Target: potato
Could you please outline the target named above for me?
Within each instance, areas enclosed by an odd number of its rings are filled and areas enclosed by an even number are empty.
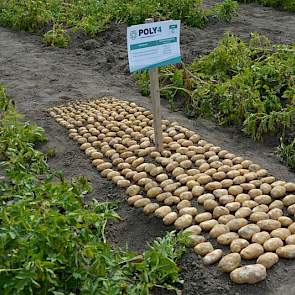
[[[159,205],[156,203],[150,203],[146,205],[143,210],[144,214],[148,215],[154,213],[155,210],[159,208]]]
[[[286,188],[282,186],[277,186],[273,187],[270,193],[270,194],[273,198],[278,199],[284,197],[286,193]]]
[[[209,233],[210,237],[215,238],[219,237],[221,235],[229,232],[230,231],[228,227],[229,226],[227,226],[223,224],[218,224],[214,225],[214,226]]]
[[[194,187],[199,185],[200,184],[196,181],[194,180],[190,180],[186,182],[186,186],[190,189],[188,190],[192,190],[193,188]]]
[[[222,234],[217,237],[217,241],[222,245],[230,245],[232,241],[239,238],[238,234],[234,232],[229,232]]]
[[[228,188],[232,186],[233,184],[233,180],[229,179],[225,179],[220,182],[221,183],[223,188]]]
[[[218,204],[215,200],[209,199],[208,199],[204,201],[203,206],[205,210],[211,211],[215,210],[213,209],[218,206]]]
[[[204,192],[204,188],[201,186],[194,186],[192,189],[192,193],[194,197],[198,197],[202,195]]]
[[[217,249],[205,255],[205,257],[203,259],[203,263],[206,265],[211,265],[219,261],[223,255],[223,251],[221,249]]]
[[[174,183],[166,185],[163,189],[165,192],[172,192],[176,190],[178,186],[178,185],[177,183]]]
[[[260,255],[264,253],[264,249],[261,244],[256,243],[254,243],[247,246],[247,247],[241,250],[241,257],[244,259],[249,260],[258,258]]]
[[[192,216],[188,214],[185,214],[180,217],[175,220],[174,225],[178,231],[179,230],[180,230],[190,226],[191,225],[193,220]]]
[[[151,200],[148,198],[142,198],[138,200],[134,203],[134,207],[138,208],[143,207],[147,206],[146,205],[151,203]]]
[[[200,226],[196,225],[193,225],[189,227],[184,230],[183,232],[186,233],[188,232],[195,235],[199,235],[200,234],[202,230]]]
[[[194,252],[199,255],[204,256],[213,251],[214,249],[211,243],[209,242],[202,242],[204,243],[200,243],[194,247]]]
[[[288,215],[289,214],[294,216],[295,214],[295,204],[292,205],[287,208]]]
[[[230,245],[230,248],[232,252],[240,253],[242,249],[246,248],[249,244],[249,242],[248,241],[244,239],[239,238],[234,240],[233,240]]]
[[[246,207],[242,207],[240,208],[235,212],[235,216],[238,218],[246,218],[251,215],[251,211],[252,212],[250,208]]]
[[[258,257],[257,261],[255,261],[259,264],[262,264],[267,269],[271,268],[271,267],[279,261],[279,258],[277,254],[271,252],[267,252]]]
[[[159,207],[158,209],[156,209],[154,213],[156,217],[161,218],[163,218],[172,211],[171,207],[167,206],[163,206]]]
[[[291,245],[295,245],[295,234],[291,234],[293,235],[289,235],[286,239],[286,244]]]
[[[295,204],[295,196],[293,193],[292,195],[288,195],[285,197],[284,197],[283,201],[283,205],[287,207],[292,205]]]
[[[259,189],[251,189],[248,193],[251,199],[253,199],[258,196],[262,195],[262,191]]]
[[[291,235],[291,232],[286,228],[278,228],[280,229],[276,229],[272,231],[270,235],[271,235],[271,237],[275,238],[279,238],[283,241],[286,240],[287,237]]]
[[[194,247],[199,244],[205,242],[205,238],[201,235],[191,234],[188,238],[188,240],[186,244],[186,246],[193,247]]]
[[[173,204],[178,204],[180,202],[180,198],[179,198],[175,196],[171,196],[169,197],[164,200],[164,204],[170,206],[175,205]]]
[[[291,233],[291,234],[295,234],[295,222],[292,223],[292,224],[288,226],[288,228]]]
[[[231,214],[228,214],[226,215],[221,216],[218,218],[218,222],[221,224],[227,224],[230,220],[235,219],[235,216]]]
[[[243,191],[242,187],[238,185],[234,185],[228,188],[228,190],[229,194],[235,196],[236,196],[242,193]]]
[[[221,197],[225,195],[228,195],[228,191],[225,189],[220,189],[222,188],[218,189],[217,189],[213,191],[213,195],[217,198],[219,199]]]
[[[233,179],[238,176],[240,176],[240,172],[237,170],[231,170],[226,174],[227,176],[227,178],[229,178]],[[230,168],[233,169],[233,167]]]
[[[272,202],[269,206],[269,210],[276,208],[283,210],[284,206],[283,202],[280,200],[276,200]]]
[[[248,221],[244,218],[237,218],[230,220],[226,225],[229,227],[230,231],[236,231],[240,229],[242,227],[248,224]]]
[[[135,195],[133,196],[128,198],[128,205],[134,205],[134,203],[138,200],[142,199],[143,197],[140,195]]]
[[[290,182],[285,184],[286,192],[295,192],[295,183]]]
[[[180,167],[176,167],[172,172],[172,175],[175,177],[181,174],[185,173],[184,169]]]
[[[158,195],[162,193],[162,189],[159,187],[154,187],[150,188],[147,192],[147,196],[150,198],[154,198],[158,196]]]
[[[290,259],[294,259],[295,257],[295,245],[285,245],[287,246],[280,247],[276,250],[276,254],[280,257]]]
[[[261,220],[264,220],[269,219],[269,215],[267,213],[263,212],[255,212],[251,214],[249,220],[253,222],[257,222]]]
[[[253,213],[258,212],[262,212],[267,213],[269,210],[268,206],[264,204],[261,204],[257,206],[252,209],[252,211]]]
[[[265,250],[265,251],[269,252],[273,252],[278,248],[283,246],[284,245],[283,241],[279,238],[272,238],[268,239],[268,240],[264,242],[263,247]]]
[[[212,218],[212,214],[209,212],[206,212],[198,214],[195,216],[195,220],[198,224],[199,223],[213,219]]]
[[[178,188],[174,191],[173,195],[174,193],[174,195],[179,197],[181,193],[186,192],[188,191],[188,187],[184,186],[182,186]]]
[[[127,195],[132,196],[137,195],[140,191],[140,187],[136,185],[132,185],[128,187],[126,191]]]
[[[214,208],[213,213],[213,217],[216,219],[223,215],[225,215],[229,214],[229,210],[225,207],[221,206],[218,206]]]
[[[259,204],[263,204],[267,205],[271,203],[272,202],[272,198],[268,195],[258,195],[260,196],[256,196],[254,199],[254,201],[258,203]]]
[[[211,182],[212,179],[211,176],[205,174],[203,175],[202,175],[196,179],[201,185],[205,185],[210,182]]]
[[[139,180],[143,178],[147,178],[148,177],[146,172],[140,172],[138,173],[133,176],[133,180],[134,182],[138,182]]]
[[[254,234],[260,232],[260,228],[255,224],[249,224],[243,227],[238,230],[238,233],[240,237],[245,239],[250,240]]]
[[[235,201],[241,203],[241,204],[245,201],[250,200],[250,196],[248,194],[242,193],[240,194],[238,194],[235,199]]]
[[[235,202],[233,201],[235,200],[234,196],[228,195],[224,195],[220,197],[219,200],[220,204],[225,205],[229,203]]]
[[[179,198],[182,200],[192,200],[193,198],[193,196],[191,192],[187,191],[180,193]]]
[[[260,228],[261,230],[270,231],[274,230],[281,227],[281,223],[279,221],[275,220],[268,219],[270,220],[261,220],[257,222],[257,224]]]
[[[278,218],[278,220],[281,224],[283,227],[287,227],[293,223],[291,222],[293,222],[291,218],[284,216],[282,216]]]
[[[248,173],[247,173],[243,176],[245,177],[247,182],[254,180],[257,178],[257,174],[254,172],[250,172]]]
[[[247,207],[252,209],[253,208],[259,205],[258,203],[253,200],[246,200],[248,201],[244,201],[242,204],[243,207]]]
[[[177,219],[178,216],[176,212],[171,212],[166,215],[165,216],[163,219],[163,223],[166,225],[170,225],[174,223]]]
[[[266,183],[262,183],[260,186],[260,190],[261,190],[263,194],[269,194],[272,188],[270,184]]]
[[[191,202],[188,200],[183,200],[179,202],[177,206],[177,209],[180,210],[183,208],[190,207],[191,207]]]
[[[248,265],[240,267],[234,270],[230,273],[230,277],[233,282],[239,284],[255,284],[265,279],[266,277],[266,268],[261,264],[254,264],[252,265]]]
[[[105,162],[96,166],[96,169],[101,172],[102,171],[106,169],[108,169],[112,168],[112,164],[108,162]]]
[[[283,215],[283,211],[282,210],[278,208],[273,208],[275,209],[271,209],[268,213],[268,214],[270,218],[270,219],[279,220],[277,219]]]
[[[246,180],[245,176],[237,176],[233,179],[233,183],[236,185],[238,185],[246,182]]]
[[[162,193],[156,196],[157,201],[160,202],[164,202],[164,200],[172,196],[172,193],[168,192],[163,192],[165,193]]]
[[[202,229],[202,230],[207,231],[209,231],[217,224],[219,223],[215,220],[213,219],[205,221],[204,221],[199,224]]]
[[[255,188],[256,186],[254,184],[248,183],[243,183],[239,185],[243,188],[243,191],[250,191],[250,190]]]
[[[220,261],[218,265],[219,270],[226,273],[231,272],[235,269],[239,267],[241,263],[241,258],[240,254],[236,253],[231,253],[229,254],[224,256]]]
[[[214,180],[221,181],[225,179],[226,177],[226,176],[225,172],[221,171],[219,172],[217,172],[212,175]]]
[[[185,207],[187,208],[183,208],[179,210],[179,215],[181,216],[185,214],[188,214],[192,216],[196,216],[198,212],[197,213],[197,208],[193,207]]]
[[[229,211],[234,212],[238,210],[240,208],[241,204],[238,202],[229,202],[231,203],[227,203],[225,206]]]
[[[213,190],[221,189],[222,187],[221,183],[216,181],[212,182],[209,182],[209,183],[205,185],[205,189],[209,191],[215,191]]]
[[[117,186],[121,188],[126,188],[130,186],[130,181],[126,180],[127,179],[123,179],[118,181],[117,182]]]

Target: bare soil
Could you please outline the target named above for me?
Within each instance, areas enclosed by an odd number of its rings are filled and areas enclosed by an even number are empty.
[[[143,251],[152,240],[163,235],[168,230],[173,229],[166,227],[153,217],[146,217],[140,211],[126,206],[124,191],[117,188],[98,174],[76,144],[68,138],[66,130],[51,119],[45,111],[49,107],[61,104],[68,100],[87,99],[108,95],[133,101],[151,110],[150,99],[140,96],[133,79],[128,73],[125,35],[126,25],[114,26],[93,41],[80,34],[75,35],[70,49],[61,49],[46,47],[41,44],[40,36],[0,28],[0,82],[6,85],[9,93],[15,100],[18,111],[44,128],[50,141],[42,149],[54,148],[57,155],[48,162],[55,169],[62,169],[67,177],[86,175],[93,184],[93,191],[88,198],[119,201],[119,212],[124,219],[121,223],[110,224],[108,229],[110,240],[115,244],[136,251]],[[230,31],[243,38],[248,39],[250,32],[261,32],[277,43],[295,43],[295,15],[288,13],[253,5],[241,5],[239,14],[231,24],[211,24],[204,30],[183,27],[182,32],[182,50],[184,61],[188,61],[213,49],[226,31]],[[197,256],[189,251],[181,261],[182,275],[184,282],[183,294],[220,294],[240,295],[244,294],[269,295],[293,295],[295,286],[294,278],[295,262],[282,260],[269,271],[267,279],[258,285],[250,286],[240,286],[232,284],[228,276],[219,272],[215,266],[205,267]],[[273,145],[266,143],[256,143],[235,129],[218,127],[214,123],[200,119],[192,121],[179,113],[171,113],[164,105],[163,110],[164,117],[178,122],[187,127],[197,131],[206,140],[230,150],[236,154],[250,159],[266,168],[279,179],[295,181],[295,175],[279,162],[273,153]],[[156,290],[154,294],[170,294],[165,291]]]

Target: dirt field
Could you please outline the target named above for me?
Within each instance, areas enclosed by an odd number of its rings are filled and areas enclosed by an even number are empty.
[[[76,36],[70,48],[65,50],[45,47],[41,44],[39,36],[13,32],[7,29],[0,28],[0,83],[4,83],[8,88],[8,93],[15,99],[18,110],[45,129],[49,140],[44,149],[51,147],[56,149],[56,156],[50,160],[50,165],[56,169],[63,169],[67,177],[86,174],[93,184],[94,191],[89,197],[94,197],[100,200],[118,200],[122,202],[125,198],[124,191],[118,189],[108,181],[102,179],[76,144],[67,137],[66,130],[48,117],[45,111],[48,107],[63,103],[71,99],[83,99],[111,95],[121,98],[132,100],[149,109],[151,105],[148,99],[140,96],[132,78],[128,73],[125,39],[125,26],[114,27],[93,41],[81,36]],[[231,24],[212,24],[204,30],[182,28],[182,50],[185,61],[213,49],[225,31],[231,31],[246,39],[252,31],[261,32],[269,36],[273,42],[291,43],[295,41],[295,15],[256,6],[241,6],[239,14]],[[294,294],[294,280],[295,262],[282,260],[269,271],[265,281],[255,286],[238,286],[231,283],[228,276],[218,271],[215,266],[205,267],[199,258],[192,253],[187,253],[181,262],[184,290],[183,294],[220,294],[240,295],[245,294],[283,295]],[[183,125],[199,132],[206,140],[252,160],[263,166],[279,179],[295,181],[295,175],[289,172],[285,166],[281,165],[273,154],[273,145],[255,143],[244,135],[233,129],[224,129],[204,120],[191,121],[179,113],[170,113],[164,106],[163,113],[166,118],[177,121]],[[109,235],[112,242],[123,247],[127,244],[131,250],[141,251],[146,247],[146,243],[163,234],[168,229],[153,217],[146,217],[138,210],[128,207],[124,201],[119,205],[119,212],[126,220],[109,226]],[[162,290],[154,294],[169,294]]]

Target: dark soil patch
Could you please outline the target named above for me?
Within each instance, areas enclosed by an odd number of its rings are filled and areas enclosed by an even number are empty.
[[[131,100],[150,109],[151,105],[149,99],[140,96],[132,78],[128,73],[125,39],[125,25],[115,26],[95,40],[87,40],[81,35],[77,35],[69,49],[48,48],[42,45],[39,36],[13,32],[0,27],[0,83],[6,84],[10,95],[14,97],[18,110],[44,128],[50,141],[43,148],[54,148],[57,156],[50,159],[50,165],[56,169],[63,169],[67,177],[86,175],[93,184],[93,193],[88,197],[100,200],[111,200],[122,201],[119,206],[119,212],[124,219],[123,222],[111,224],[108,229],[109,237],[114,244],[123,247],[127,244],[130,249],[136,251],[143,251],[147,244],[170,229],[161,224],[156,218],[144,216],[141,212],[126,205],[124,191],[120,190],[99,175],[76,144],[68,138],[66,130],[49,118],[45,110],[49,107],[64,103],[72,99],[86,99],[109,95]],[[189,61],[194,57],[212,50],[225,32],[229,30],[244,38],[248,38],[251,31],[264,33],[274,42],[290,43],[295,42],[295,15],[263,7],[242,5],[238,17],[230,24],[212,24],[205,30],[182,28],[182,50],[185,61]],[[228,276],[220,273],[215,266],[205,267],[197,256],[189,251],[181,261],[184,289],[183,294],[222,294],[240,295],[244,294],[283,295],[294,294],[294,279],[295,263],[291,261],[281,261],[268,272],[267,280],[255,286],[239,286],[231,283]],[[239,155],[249,158],[263,166],[279,179],[295,181],[295,175],[289,172],[285,166],[281,165],[273,154],[273,147],[266,144],[255,143],[244,135],[233,129],[219,127],[212,123],[201,119],[193,121],[178,113],[170,113],[167,108],[163,107],[164,116],[198,132],[208,141],[226,148]],[[165,291],[156,290],[155,294],[169,294]]]

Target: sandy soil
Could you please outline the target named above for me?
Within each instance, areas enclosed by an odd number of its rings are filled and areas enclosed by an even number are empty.
[[[148,243],[158,236],[162,236],[169,228],[165,227],[154,218],[144,216],[140,211],[128,207],[124,201],[125,197],[123,192],[101,177],[91,165],[85,155],[81,153],[78,146],[68,139],[66,130],[49,118],[45,111],[48,107],[63,103],[70,99],[83,99],[111,95],[125,99],[132,100],[149,109],[151,105],[149,99],[140,96],[128,71],[126,59],[125,32],[126,26],[113,27],[95,40],[90,40],[78,34],[69,49],[46,48],[42,45],[39,36],[13,32],[0,27],[0,83],[7,85],[9,94],[14,97],[18,110],[45,129],[49,139],[44,149],[51,147],[56,149],[56,157],[50,159],[50,165],[56,169],[63,169],[67,177],[86,174],[93,184],[93,192],[88,198],[94,197],[100,200],[111,200],[122,201],[119,206],[119,212],[124,218],[124,222],[109,225],[109,236],[113,243],[122,246],[128,245],[131,250],[142,251]],[[239,16],[230,24],[212,24],[204,30],[182,28],[182,50],[185,61],[211,50],[226,31],[231,31],[244,38],[248,38],[250,32],[257,31],[268,35],[273,42],[295,43],[295,15],[257,6],[241,6]],[[254,286],[238,286],[231,283],[228,276],[218,272],[215,266],[207,267],[192,253],[187,253],[181,262],[182,274],[185,282],[183,294],[229,294],[233,295],[252,294],[269,295],[294,294],[294,278],[295,265],[294,261],[281,261],[268,272],[266,281]],[[253,160],[267,169],[278,178],[295,182],[295,175],[289,172],[287,168],[280,164],[273,154],[273,147],[267,144],[255,143],[244,135],[233,129],[225,129],[205,120],[190,120],[179,113],[171,113],[163,106],[163,114],[166,118],[177,121],[187,127],[197,131],[208,141],[228,149],[237,154]],[[156,294],[169,294],[163,291]]]

